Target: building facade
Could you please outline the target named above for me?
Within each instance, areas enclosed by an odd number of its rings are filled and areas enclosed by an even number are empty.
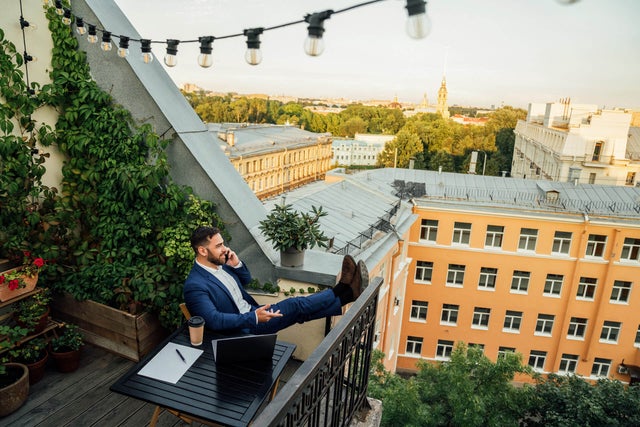
[[[332,138],[330,134],[319,134],[302,130],[296,127],[285,125],[215,124],[208,124],[209,131],[217,134],[221,147],[232,164],[259,199],[270,197],[311,182],[323,179],[330,167]]]
[[[599,110],[596,105],[572,104],[569,99],[557,103],[537,104],[530,104],[526,120],[519,120],[515,130],[515,142],[511,173],[513,177],[593,184],[634,186],[638,184],[640,176],[640,143],[630,127],[632,114],[624,110]]]
[[[334,139],[332,145],[332,164],[343,166],[376,166],[378,155],[383,151],[386,143],[391,141],[396,137],[392,135],[359,134],[355,134],[354,139]]]

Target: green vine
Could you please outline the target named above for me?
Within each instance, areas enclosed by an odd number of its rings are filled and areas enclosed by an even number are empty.
[[[0,219],[3,231],[0,235],[0,245],[4,248],[29,248],[40,256],[44,252],[52,261],[46,278],[54,289],[67,291],[80,300],[89,299],[132,312],[148,309],[158,314],[162,323],[169,328],[183,321],[179,308],[184,280],[193,262],[193,253],[189,244],[189,234],[199,225],[213,225],[225,230],[213,203],[195,197],[190,188],[172,183],[165,151],[170,141],[159,139],[149,124],[136,125],[129,112],[120,106],[91,79],[85,52],[80,50],[69,26],[64,25],[50,6],[46,12],[53,41],[51,83],[37,88],[37,96],[29,96],[20,69],[22,61],[14,46],[0,32],[0,85],[5,102],[0,109],[0,129],[3,133],[0,145]],[[36,138],[44,146],[55,145],[64,158],[60,191],[42,186],[45,156],[33,156]],[[41,105],[53,106],[58,113],[55,131],[45,126],[37,127],[30,114]],[[12,124],[17,121],[22,128],[22,136],[16,136]]]

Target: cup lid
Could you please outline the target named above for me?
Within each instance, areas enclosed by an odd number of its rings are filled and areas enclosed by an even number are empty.
[[[204,325],[205,322],[203,317],[199,316],[192,316],[188,321],[189,326],[199,326]]]

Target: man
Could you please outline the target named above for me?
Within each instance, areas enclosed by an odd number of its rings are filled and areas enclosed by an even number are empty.
[[[219,229],[212,227],[198,227],[191,236],[191,244],[196,256],[194,265],[186,281],[183,289],[185,302],[191,314],[203,317],[208,328],[222,332],[262,334],[274,333],[293,324],[336,315],[342,315],[342,306],[354,301],[361,293],[362,287],[368,285],[368,273],[365,263],[360,260],[357,264],[349,254],[343,258],[340,281],[335,287],[303,297],[288,298],[277,303],[260,306],[243,288],[251,281],[251,275],[247,267],[237,256],[235,252],[225,246]]]

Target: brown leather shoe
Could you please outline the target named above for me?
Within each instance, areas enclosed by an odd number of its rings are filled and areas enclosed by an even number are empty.
[[[339,282],[349,285],[353,280],[353,279],[356,274],[356,263],[354,259],[351,255],[345,255],[343,259]]]
[[[369,284],[369,274],[368,270],[364,261],[361,260],[357,262],[356,274],[360,276],[361,284],[361,289],[364,290]]]

